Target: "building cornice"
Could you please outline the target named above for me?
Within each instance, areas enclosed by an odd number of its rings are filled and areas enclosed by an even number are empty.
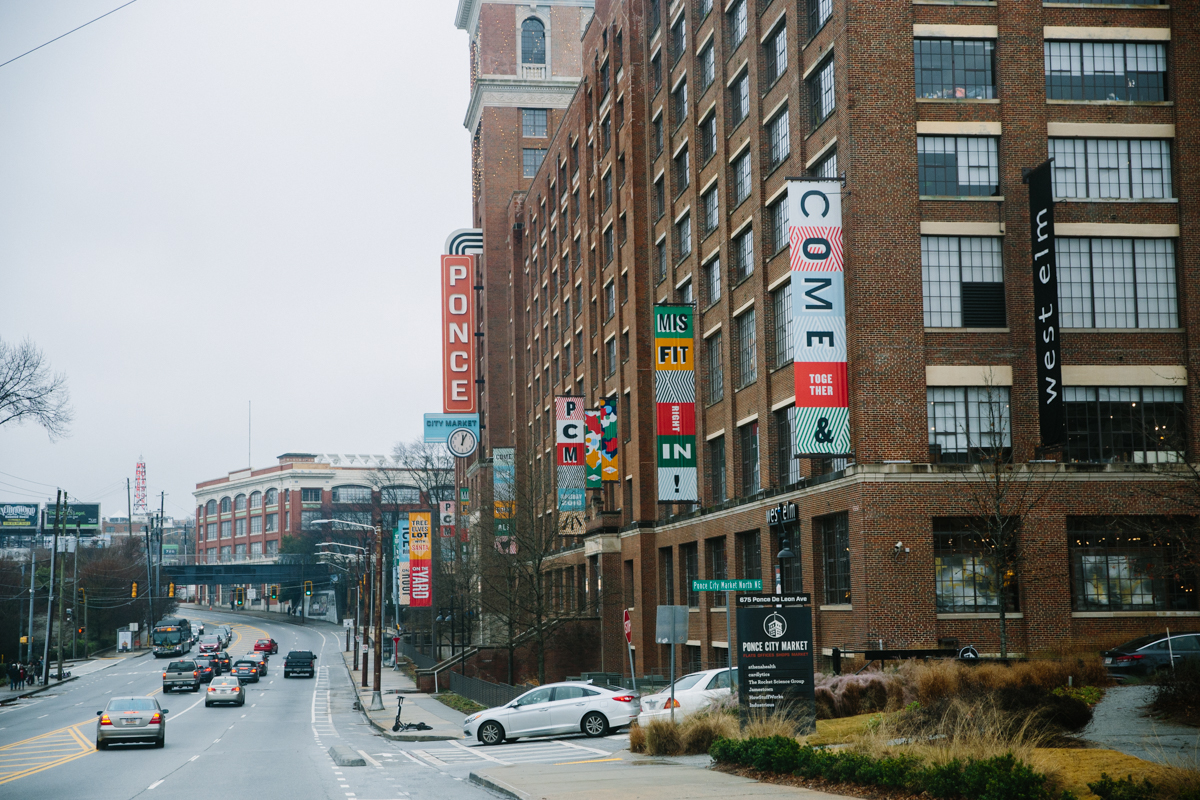
[[[467,31],[470,36],[474,36],[477,30],[481,7],[485,1],[493,5],[535,6],[563,6],[593,9],[595,4],[594,0],[539,0],[535,3],[525,0],[459,0],[455,15],[455,27]]]
[[[477,130],[484,107],[513,107],[568,108],[579,84],[579,78],[554,78],[542,80],[530,80],[505,76],[485,76],[476,80],[463,125],[472,133]]]

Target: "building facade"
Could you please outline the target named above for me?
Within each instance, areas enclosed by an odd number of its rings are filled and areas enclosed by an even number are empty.
[[[692,591],[692,579],[763,578],[765,589],[812,592],[815,638],[826,656],[835,648],[976,646],[982,653],[998,651],[1002,602],[1010,650],[1027,654],[1171,628],[1200,629],[1195,573],[1173,566],[1170,546],[1145,534],[1162,520],[1195,513],[1172,499],[1179,485],[1169,464],[1195,457],[1198,352],[1189,337],[1200,329],[1196,173],[1187,167],[1197,145],[1195,31],[1178,24],[1182,7],[1098,1],[1011,5],[986,0],[918,0],[912,3],[850,4],[846,0],[598,0],[581,31],[553,31],[558,43],[572,33],[580,74],[569,103],[548,115],[543,144],[531,148],[524,127],[537,107],[467,116],[475,141],[476,223],[484,231],[485,358],[496,370],[480,373],[507,390],[483,398],[489,433],[473,470],[490,481],[485,468],[494,447],[513,447],[543,492],[536,501],[546,515],[554,515],[555,395],[619,399],[620,481],[591,497],[586,536],[565,536],[550,565],[562,612],[599,618],[606,668],[626,670],[621,612],[628,609],[639,672],[665,672],[667,650],[654,643],[655,606],[687,604],[692,628],[682,656],[686,669],[723,665],[729,657],[725,596]],[[842,180],[851,453],[843,459],[796,458],[788,191],[789,177],[824,177]],[[685,302],[695,306],[699,504],[659,504],[656,453],[652,312],[656,303]],[[1053,157],[1066,444],[1042,448],[1039,433],[1028,191],[1022,173]],[[980,467],[972,465],[1000,453],[1031,500],[1020,510],[1018,562],[999,570],[994,552],[971,545]],[[472,35],[473,75],[481,53],[517,64],[523,52],[514,44],[527,21],[578,3],[538,3],[536,6],[460,0],[459,23]],[[488,177],[511,175],[520,148],[543,150],[529,176],[480,192]],[[768,524],[768,512],[789,503],[785,526]]]

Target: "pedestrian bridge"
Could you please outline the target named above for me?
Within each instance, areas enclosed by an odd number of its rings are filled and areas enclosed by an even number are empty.
[[[164,578],[180,585],[294,584],[311,580],[316,588],[329,584],[331,576],[336,571],[325,557],[282,554],[268,556],[239,554],[207,557],[187,556],[175,559],[175,563],[163,563],[160,570]]]

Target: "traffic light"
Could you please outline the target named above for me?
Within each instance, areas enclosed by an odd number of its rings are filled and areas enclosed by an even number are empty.
[[[174,582],[169,582],[168,587],[168,598],[175,598],[175,586],[176,586]]]
[[[77,629],[77,634],[82,636],[85,632],[85,627],[80,625]]]
[[[131,584],[131,598],[136,599],[138,595],[138,583],[134,580]]]
[[[244,588],[235,588],[235,595],[236,605],[240,607],[244,605]]]
[[[278,585],[272,585],[271,592],[270,596],[272,600],[278,600]]]
[[[79,587],[77,591],[78,602],[81,604],[86,604],[86,595],[84,587]]]
[[[312,581],[304,581],[304,592],[305,596],[312,596]]]

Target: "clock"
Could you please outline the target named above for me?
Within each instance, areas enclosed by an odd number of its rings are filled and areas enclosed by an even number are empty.
[[[473,454],[477,450],[478,438],[474,431],[468,428],[457,428],[450,433],[447,442],[448,451],[455,457],[464,458]]]

